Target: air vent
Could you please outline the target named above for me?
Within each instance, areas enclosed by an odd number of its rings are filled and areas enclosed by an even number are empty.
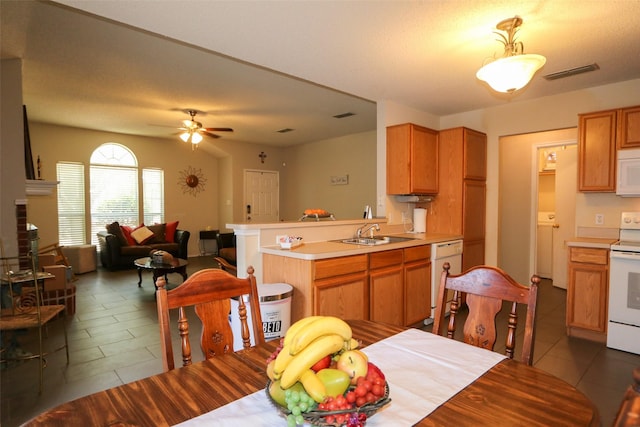
[[[348,112],[344,113],[332,116],[335,118],[340,119],[348,117],[355,115],[355,113]]]
[[[279,133],[287,133],[293,131],[294,129],[289,128],[285,128],[280,130],[276,131]]]
[[[568,77],[588,72],[594,71],[599,69],[599,66],[595,63],[588,65],[565,70],[554,73],[546,74],[548,75],[542,76],[547,80],[554,80]]]

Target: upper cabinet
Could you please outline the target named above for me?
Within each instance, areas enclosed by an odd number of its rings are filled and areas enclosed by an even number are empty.
[[[409,123],[387,127],[387,194],[438,194],[438,132],[432,129]]]
[[[579,190],[585,192],[615,192],[616,129],[617,123],[617,110],[612,110],[579,115],[579,140],[578,153],[579,157],[578,174],[578,182]]]
[[[618,148],[622,149],[627,148],[635,148],[640,147],[640,106],[627,108],[619,110],[618,129],[619,134],[618,143]]]
[[[640,147],[640,106],[589,113],[579,115],[579,142],[578,189],[583,192],[616,192],[616,149],[636,148]]]

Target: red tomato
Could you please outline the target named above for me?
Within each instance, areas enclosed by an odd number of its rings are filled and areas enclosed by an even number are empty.
[[[317,372],[323,369],[329,368],[331,364],[331,356],[327,355],[314,364],[311,368],[314,372]]]
[[[363,397],[367,394],[367,390],[361,385],[358,385],[355,389],[355,393],[356,397]]]
[[[360,407],[364,405],[366,402],[366,398],[363,396],[361,396],[357,398],[356,402],[356,406]]]
[[[356,400],[356,395],[354,391],[349,391],[346,395],[345,397],[347,402],[350,403],[354,403]]]
[[[369,402],[373,402],[378,399],[377,398],[373,393],[369,392],[368,392],[365,397],[366,401]]]
[[[380,397],[384,395],[384,391],[385,391],[383,387],[377,384],[374,384],[371,389],[371,393],[372,393],[376,396]]]

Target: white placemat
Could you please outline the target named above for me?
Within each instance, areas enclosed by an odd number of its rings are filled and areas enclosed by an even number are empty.
[[[430,413],[503,359],[504,355],[482,349],[416,329],[410,329],[368,346],[364,350],[370,360],[382,370],[389,384],[391,402],[367,421],[367,427],[397,425],[413,425]],[[179,424],[180,427],[219,426],[223,427],[254,426],[270,426],[286,425],[286,421],[271,404],[267,398],[265,391],[261,390],[210,412]]]

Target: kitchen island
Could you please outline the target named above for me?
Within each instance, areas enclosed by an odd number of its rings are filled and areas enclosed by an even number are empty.
[[[229,224],[236,234],[238,243],[238,253],[243,255],[244,263],[238,258],[239,275],[249,265],[257,266],[256,271],[261,283],[288,283],[294,287],[291,311],[291,323],[303,317],[316,314],[331,315],[347,318],[382,321],[400,325],[409,325],[421,322],[430,315],[431,289],[431,262],[430,257],[432,244],[462,238],[458,235],[419,233],[405,233],[401,225],[389,225],[384,218],[355,220],[261,224]],[[381,231],[376,231],[375,235],[389,235],[408,238],[408,240],[371,246],[348,244],[340,241],[356,236],[356,229],[378,223]],[[280,235],[301,236],[303,244],[292,249],[281,249],[275,238]]]

